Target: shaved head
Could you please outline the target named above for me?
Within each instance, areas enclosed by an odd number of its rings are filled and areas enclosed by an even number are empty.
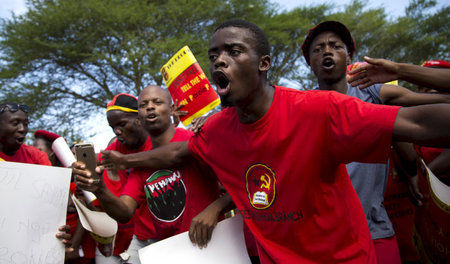
[[[144,91],[158,91],[164,93],[165,96],[169,103],[170,102],[171,104],[172,100],[171,96],[170,94],[168,90],[169,89],[165,89],[160,86],[154,85],[148,85],[142,90],[140,95],[139,96],[138,101]]]

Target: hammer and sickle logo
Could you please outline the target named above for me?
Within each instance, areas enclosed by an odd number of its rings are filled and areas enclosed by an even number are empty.
[[[266,174],[265,174],[260,177],[260,180],[265,183],[261,184],[260,188],[262,189],[264,188],[270,190],[270,185],[271,181],[270,177]]]
[[[257,163],[250,166],[245,173],[246,189],[248,196],[249,201],[253,208],[260,210],[268,208],[272,205],[275,199],[276,193],[276,181],[275,172],[271,168],[264,164]]]

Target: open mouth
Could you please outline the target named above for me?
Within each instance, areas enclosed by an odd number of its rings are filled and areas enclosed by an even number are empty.
[[[155,120],[157,117],[158,116],[154,113],[150,113],[152,114],[148,114],[146,117],[147,120],[153,122],[151,121],[155,121]]]
[[[25,141],[25,137],[18,137],[17,136],[16,141],[18,144],[23,144]]]
[[[220,95],[225,95],[229,92],[230,88],[230,81],[229,79],[224,73],[220,71],[217,71],[213,73],[213,80],[216,85],[217,91],[219,94]]]
[[[334,60],[331,58],[325,58],[322,62],[322,67],[327,70],[330,70],[334,68],[335,64]]]

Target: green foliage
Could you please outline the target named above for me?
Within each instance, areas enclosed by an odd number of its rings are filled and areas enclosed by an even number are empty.
[[[24,15],[14,17],[9,21],[3,21],[0,35],[1,57],[0,76],[2,93],[0,100],[11,100],[26,101],[32,108],[38,110],[32,114],[32,120],[40,120],[33,125],[60,129],[69,136],[78,137],[82,131],[75,129],[92,113],[104,109],[107,103],[116,94],[122,92],[138,95],[143,87],[150,84],[163,85],[159,70],[170,57],[184,45],[188,45],[194,53],[203,69],[208,73],[208,61],[207,52],[209,40],[214,28],[228,18],[239,17],[259,23],[275,13],[270,3],[266,1],[250,0],[209,1],[195,0],[148,0],[109,0],[105,1],[89,0],[31,0],[27,2],[29,9]]]
[[[163,85],[159,69],[175,52],[185,45],[190,47],[205,72],[209,75],[207,52],[211,35],[217,25],[229,18],[241,18],[254,22],[265,31],[271,44],[272,66],[269,76],[271,82],[303,89],[312,89],[315,85],[315,79],[305,62],[300,47],[309,29],[318,23],[327,20],[339,20],[348,26],[357,44],[354,61],[361,61],[364,55],[386,58],[396,61],[418,64],[427,59],[449,59],[449,7],[445,6],[437,10],[435,0],[412,0],[404,16],[391,20],[383,8],[366,9],[367,0],[355,0],[342,8],[331,4],[300,6],[289,11],[280,11],[279,7],[268,0],[104,0],[28,0],[28,13],[2,21],[0,35],[0,101],[7,100],[28,103],[34,111],[32,129],[49,129],[74,140],[91,136],[79,128],[94,113],[102,113],[107,103],[116,94],[122,92],[138,95],[143,87],[149,84]]]

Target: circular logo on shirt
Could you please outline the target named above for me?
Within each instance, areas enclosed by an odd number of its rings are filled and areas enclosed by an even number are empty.
[[[146,181],[144,188],[148,207],[150,211],[158,220],[166,222],[172,222],[178,219],[182,214],[184,212],[186,200],[186,188],[181,176],[181,171],[159,170],[151,175]]]
[[[256,164],[249,167],[246,173],[246,188],[248,195],[249,200],[252,206],[256,209],[265,209],[271,206],[275,198],[276,191],[275,188],[275,181],[276,183],[275,173],[267,166],[263,164]]]

